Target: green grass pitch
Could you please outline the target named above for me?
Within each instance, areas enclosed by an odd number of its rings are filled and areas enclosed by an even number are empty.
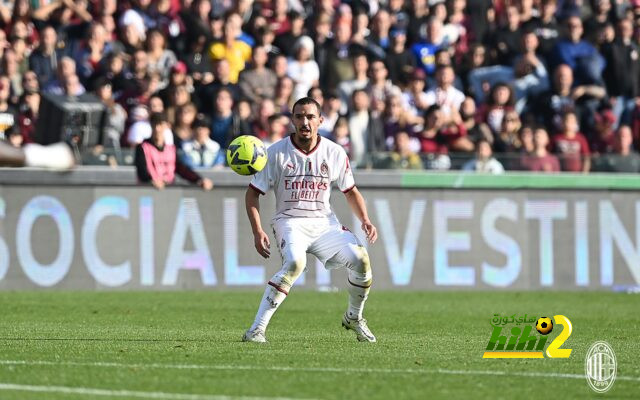
[[[387,292],[372,290],[365,314],[379,342],[375,344],[357,343],[354,334],[339,327],[347,299],[346,292],[321,293],[294,289],[274,318],[267,333],[270,344],[240,343],[240,338],[253,319],[262,291],[106,292],[0,292],[0,399],[97,399],[148,398],[201,400],[234,398],[347,399],[434,399],[523,398],[527,395],[567,399],[600,398],[635,399],[640,398],[640,295],[603,292]],[[481,359],[491,333],[489,321],[494,314],[566,315],[573,323],[573,333],[563,347],[574,349],[569,359],[531,359],[527,360]],[[618,360],[618,380],[609,392],[601,396],[591,391],[584,378],[584,360],[588,347],[598,339],[611,343]],[[551,339],[560,332],[555,327]]]

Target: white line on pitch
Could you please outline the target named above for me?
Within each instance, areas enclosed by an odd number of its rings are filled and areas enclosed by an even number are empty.
[[[271,397],[258,397],[215,395],[156,392],[121,390],[114,390],[94,388],[59,386],[49,386],[31,385],[7,383],[0,383],[0,390],[13,391],[39,392],[42,393],[58,393],[97,396],[138,398],[149,399],[180,400],[229,400],[233,399],[252,400],[297,400],[293,398]]]
[[[161,364],[157,363],[141,364],[134,364],[114,362],[85,362],[65,361],[29,360],[0,360],[0,365],[47,365],[58,366],[62,365],[73,366],[152,369],[198,369],[221,370],[258,370],[281,371],[310,372],[351,373],[414,374],[438,374],[461,375],[483,375],[506,376],[538,377],[553,378],[585,379],[585,375],[579,374],[533,372],[474,370],[424,369],[346,368],[322,367],[298,367],[276,366],[244,365],[217,365],[195,364]],[[616,376],[617,380],[640,382],[640,377]]]

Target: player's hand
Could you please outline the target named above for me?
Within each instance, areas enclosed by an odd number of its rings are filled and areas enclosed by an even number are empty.
[[[165,185],[164,181],[163,181],[159,179],[155,179],[151,181],[152,185],[157,189],[160,190],[164,189]]]
[[[377,240],[377,230],[375,226],[369,221],[368,220],[364,222],[363,222],[361,227],[366,236],[367,240],[372,244]]]
[[[199,184],[201,188],[205,191],[210,191],[213,187],[213,183],[210,179],[206,178],[203,178]]]
[[[254,244],[257,251],[263,258],[270,258],[270,243],[268,235],[262,230],[254,234]]]

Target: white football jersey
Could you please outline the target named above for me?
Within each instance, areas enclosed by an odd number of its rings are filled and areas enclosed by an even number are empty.
[[[276,213],[273,220],[284,218],[308,218],[327,217],[333,215],[329,201],[332,182],[336,182],[339,189],[345,194],[355,186],[353,175],[346,152],[341,146],[328,139],[318,136],[318,144],[308,153],[294,145],[291,135],[270,146],[267,150],[268,158],[267,164],[263,170],[255,174],[250,184],[254,189],[264,195],[272,185],[276,198]]]

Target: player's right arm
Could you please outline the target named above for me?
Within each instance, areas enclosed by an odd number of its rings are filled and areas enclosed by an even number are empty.
[[[258,190],[251,186],[246,190],[245,201],[246,209],[254,237],[254,244],[257,251],[263,258],[269,258],[270,254],[270,243],[268,235],[263,230],[261,225],[259,201],[259,197],[261,194]]]

